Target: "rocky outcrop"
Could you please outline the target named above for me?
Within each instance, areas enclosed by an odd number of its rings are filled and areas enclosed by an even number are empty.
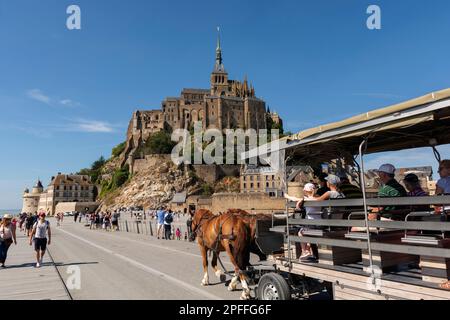
[[[196,194],[201,190],[200,185],[196,178],[188,168],[175,165],[172,161],[161,161],[134,174],[126,184],[106,196],[102,201],[100,210],[113,210],[121,207],[142,206],[146,208],[156,207],[162,204],[168,203],[173,197],[175,193],[186,191],[188,195]]]

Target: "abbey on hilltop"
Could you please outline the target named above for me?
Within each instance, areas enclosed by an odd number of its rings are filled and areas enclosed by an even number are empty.
[[[210,89],[183,89],[179,97],[168,97],[162,101],[162,108],[158,110],[139,110],[134,112],[128,128],[127,137],[127,150],[132,150],[138,146],[152,134],[165,129],[169,131],[177,129],[190,129],[196,121],[200,121],[204,130],[212,128],[221,130],[230,129],[268,129],[268,121],[281,126],[281,118],[275,113],[266,110],[266,104],[263,100],[256,97],[254,88],[246,79],[242,82],[235,80],[230,80],[223,64],[220,34],[217,41],[215,65],[210,77]]]

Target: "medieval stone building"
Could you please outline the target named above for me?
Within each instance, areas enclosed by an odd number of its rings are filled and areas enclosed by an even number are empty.
[[[220,35],[217,42],[215,62],[214,68],[210,76],[210,89],[183,89],[179,97],[169,97],[162,101],[162,108],[158,110],[140,110],[134,112],[128,128],[126,150],[127,154],[137,147],[151,135],[164,129],[171,131],[177,129],[191,129],[196,121],[201,122],[203,130],[212,128],[221,130],[232,129],[267,129],[267,117],[273,116],[267,113],[265,101],[256,97],[254,88],[245,78],[244,82],[229,79],[223,63]],[[281,120],[276,114],[277,122]]]

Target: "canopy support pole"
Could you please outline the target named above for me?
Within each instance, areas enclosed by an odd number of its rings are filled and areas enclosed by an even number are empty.
[[[287,242],[288,258],[289,268],[293,267],[292,266],[292,258],[291,245],[290,238],[289,217],[289,210],[288,199],[285,198],[285,202],[286,222]],[[288,194],[287,168],[287,164],[291,157],[287,156],[283,156],[285,157],[282,159],[283,163],[282,173],[283,173],[284,186],[283,191],[284,189],[284,194],[283,196]],[[284,155],[284,151],[283,154]]]
[[[364,213],[365,219],[365,223],[367,239],[368,246],[369,260],[370,271],[374,277],[373,261],[371,245],[370,233],[369,226],[368,212],[366,192],[366,185],[364,171],[365,173],[364,164],[364,152],[367,146],[368,138],[365,138],[362,142],[359,147],[360,167],[360,173],[361,189],[363,197]]]

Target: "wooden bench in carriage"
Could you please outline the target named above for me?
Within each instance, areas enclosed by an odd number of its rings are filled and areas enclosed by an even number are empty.
[[[287,299],[311,292],[305,291],[305,281],[315,280],[328,289],[333,299],[365,299],[378,300],[401,299],[450,299],[450,292],[441,288],[439,284],[449,279],[450,250],[448,237],[450,230],[447,211],[436,215],[430,206],[437,205],[450,205],[450,196],[411,198],[367,198],[365,192],[364,155],[378,152],[395,151],[421,147],[431,147],[437,160],[441,157],[435,146],[450,144],[450,88],[390,107],[370,112],[342,121],[303,131],[296,135],[244,154],[244,158],[248,159],[277,151],[287,167],[287,161],[294,161],[298,164],[314,166],[339,160],[347,166],[355,168],[363,194],[363,199],[345,199],[305,203],[305,205],[327,208],[330,213],[320,220],[309,220],[293,218],[286,205],[284,225],[258,225],[257,242],[264,253],[269,254],[276,271],[264,274],[260,279],[257,288],[258,299]],[[369,220],[369,208],[390,205],[401,206],[406,209],[418,205],[429,205],[431,211],[417,212],[407,211],[393,221]],[[298,259],[300,241],[318,245],[319,263],[301,263]],[[299,225],[313,227],[300,238],[296,234]],[[343,219],[338,214],[346,209],[351,211],[348,218]],[[285,252],[280,252],[280,248],[286,248]]]
[[[420,218],[432,218],[421,221],[368,221],[371,232],[373,265],[381,268],[378,276],[379,289],[376,284],[373,288],[367,284],[372,280],[367,269],[369,262],[364,259],[364,253],[368,251],[367,238],[360,232],[361,237],[355,236],[355,232],[348,231],[353,227],[365,227],[365,220],[350,219],[346,220],[330,218],[321,220],[289,219],[290,236],[287,240],[287,226],[278,219],[274,225],[270,227],[270,222],[264,221],[258,222],[257,243],[264,252],[271,255],[271,262],[276,264],[277,270],[304,277],[312,278],[333,284],[333,294],[335,299],[384,299],[388,300],[405,299],[450,299],[450,292],[440,289],[437,284],[449,279],[450,265],[450,251],[447,245],[450,239],[444,236],[450,232],[450,222],[441,222],[442,216],[431,211],[427,214],[420,212]],[[317,244],[319,248],[319,263],[300,263],[295,254],[295,244],[302,241]],[[392,262],[386,254],[405,256],[410,259],[401,259],[394,263],[398,268],[385,268],[376,261],[378,256]],[[304,226],[311,225],[324,227],[313,231],[304,237],[296,237],[295,232],[299,225]],[[344,205],[348,207],[349,203],[360,204],[360,200],[334,200],[315,204],[338,207]],[[427,204],[436,203],[436,197],[414,198],[416,204]],[[291,245],[291,251],[281,251],[288,241]],[[438,201],[450,201],[450,196],[440,197]],[[334,256],[329,258],[330,253],[322,251],[323,247],[330,250]],[[377,203],[381,204],[384,199],[372,199]],[[408,198],[399,198],[399,202],[412,200]],[[421,234],[424,230],[428,233]]]

